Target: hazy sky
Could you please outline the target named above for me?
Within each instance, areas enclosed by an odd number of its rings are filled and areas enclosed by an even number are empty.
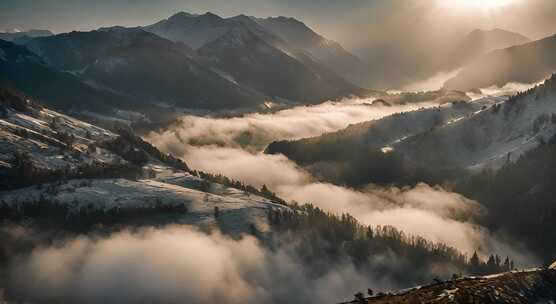
[[[180,11],[199,13],[209,11],[225,16],[230,16],[242,13],[260,16],[269,16],[284,15],[297,17],[327,36],[348,44],[355,40],[361,40],[362,29],[368,29],[372,39],[372,33],[390,31],[393,22],[402,27],[435,25],[439,22],[449,23],[449,27],[465,30],[478,27],[500,27],[520,32],[533,38],[538,38],[556,32],[556,1],[552,0],[378,0],[192,0],[121,0],[115,1],[101,0],[0,0],[0,29],[12,29],[46,28],[56,32],[76,30],[86,30],[115,24],[128,26],[149,24]],[[500,8],[484,10],[474,6],[465,7],[457,2],[511,2]]]
[[[400,88],[434,77],[438,71],[437,65],[449,54],[465,35],[473,30],[499,28],[519,33],[536,40],[556,33],[556,0],[156,0],[0,0],[0,30],[17,28],[23,30],[32,28],[49,29],[57,33],[75,30],[89,30],[112,25],[132,26],[149,25],[181,11],[201,14],[209,11],[225,17],[243,14],[261,17],[274,16],[290,16],[301,20],[325,37],[338,41],[347,49],[368,64],[369,76],[367,86],[375,88]]]

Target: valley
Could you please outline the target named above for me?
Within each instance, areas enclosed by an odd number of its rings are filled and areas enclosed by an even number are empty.
[[[184,3],[162,0],[156,6],[148,1],[96,2],[46,0],[38,4],[9,1],[0,3],[0,74],[0,303],[438,303],[553,303],[556,299],[555,259],[556,215],[556,73],[552,14],[556,6],[545,0],[436,1],[293,2],[191,1]]]

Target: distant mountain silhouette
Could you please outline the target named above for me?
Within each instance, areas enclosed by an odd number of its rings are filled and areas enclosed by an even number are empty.
[[[460,67],[481,56],[497,49],[501,49],[530,42],[530,39],[520,34],[500,29],[486,30],[477,29],[471,32],[462,39],[461,40],[452,51],[448,64],[451,69]]]
[[[556,71],[556,35],[551,37],[504,49],[496,50],[473,61],[469,64],[455,77],[449,80],[445,83],[445,87],[450,88],[464,90],[468,90],[476,88],[485,88],[493,85],[502,86],[510,82],[531,83],[542,81]]]
[[[319,61],[324,63],[334,71],[343,77],[361,86],[367,85],[367,77],[372,71],[368,65],[354,55],[345,50],[339,43],[325,38],[314,31],[302,22],[294,18],[280,17],[270,18],[255,18],[256,22],[263,26],[268,31],[283,39],[288,43],[295,48],[306,51]]]

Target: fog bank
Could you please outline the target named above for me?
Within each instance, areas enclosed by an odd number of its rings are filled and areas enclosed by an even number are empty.
[[[206,234],[188,226],[174,226],[160,229],[149,228],[138,231],[123,231],[104,237],[77,237],[57,246],[37,248],[29,255],[18,259],[9,268],[8,288],[11,297],[17,299],[87,303],[298,303],[302,302],[319,303],[337,302],[351,298],[354,291],[369,288],[385,288],[387,277],[373,279],[370,275],[359,271],[350,262],[332,264],[322,276],[312,277],[304,264],[287,247],[271,252],[261,245],[254,237],[246,236],[239,240],[233,240],[217,233]]]
[[[528,265],[536,262],[525,253],[519,253],[489,235],[488,231],[474,223],[483,211],[478,203],[457,194],[449,192],[441,188],[422,184],[412,188],[392,188],[370,187],[358,190],[318,181],[309,173],[282,155],[268,155],[261,152],[265,145],[273,140],[306,137],[338,130],[350,124],[380,118],[396,112],[413,110],[428,104],[389,107],[368,105],[364,100],[352,100],[345,103],[328,103],[312,107],[299,107],[272,114],[256,114],[226,119],[186,116],[167,130],[150,134],[147,139],[161,149],[182,158],[193,168],[213,173],[219,173],[234,179],[259,187],[265,185],[287,200],[313,204],[337,214],[349,213],[363,223],[370,225],[391,225],[408,233],[422,236],[431,241],[444,243],[471,255],[476,249],[481,254],[496,252],[502,255],[513,253],[516,262]]]

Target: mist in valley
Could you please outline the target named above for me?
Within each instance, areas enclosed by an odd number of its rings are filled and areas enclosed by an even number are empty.
[[[493,252],[503,255],[510,255],[521,265],[535,265],[538,261],[532,254],[501,237],[491,235],[488,230],[475,223],[485,210],[478,203],[434,185],[420,184],[414,187],[389,187],[370,185],[356,189],[321,181],[283,155],[270,155],[262,152],[267,144],[275,140],[305,138],[339,130],[351,124],[380,118],[393,114],[437,105],[429,102],[396,106],[371,105],[372,101],[356,99],[337,103],[329,102],[318,106],[293,108],[272,114],[254,114],[229,119],[185,116],[176,123],[163,131],[150,133],[146,138],[162,150],[182,158],[194,168],[216,174],[222,174],[239,181],[259,187],[266,186],[284,199],[301,203],[310,203],[336,214],[349,213],[366,225],[390,225],[411,234],[422,236],[431,241],[447,244],[470,256],[476,251],[484,257]]]
[[[88,1],[0,1],[0,56],[0,303],[272,303],[338,303],[355,298],[359,304],[399,295],[392,291],[414,287],[411,304],[433,286],[432,301],[490,301],[527,302],[524,295],[535,298],[534,287],[556,295],[555,267],[534,268],[554,261],[556,154],[556,1],[548,0],[324,0]],[[522,272],[539,277],[519,285]],[[469,288],[476,279],[480,291]]]

